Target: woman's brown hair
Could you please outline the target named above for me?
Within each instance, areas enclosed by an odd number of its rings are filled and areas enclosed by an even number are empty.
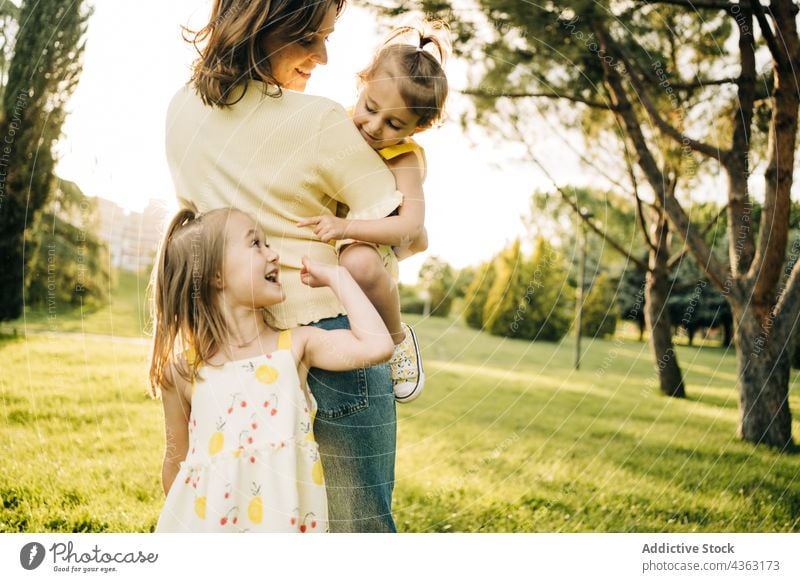
[[[219,291],[216,284],[217,278],[222,271],[226,221],[233,208],[216,209],[204,214],[198,213],[196,208],[181,209],[171,221],[162,240],[153,269],[150,287],[154,334],[149,375],[151,393],[156,397],[162,388],[174,388],[177,380],[175,373],[190,383],[196,378],[199,364],[212,356],[225,341],[226,329],[221,311],[217,308]],[[190,347],[194,350],[195,358],[176,357],[176,353]]]
[[[206,105],[222,107],[234,104],[241,99],[246,91],[246,80],[256,80],[277,86],[278,90],[269,94],[273,96],[280,96],[280,86],[271,71],[269,57],[266,50],[266,38],[273,37],[287,43],[295,42],[317,31],[329,9],[335,5],[338,16],[347,0],[215,0],[209,22],[197,32],[184,28],[184,39],[194,45],[200,57],[194,63],[191,81]],[[232,89],[241,83],[243,90],[235,99],[231,95]]]
[[[378,73],[388,74],[395,79],[399,93],[406,105],[419,119],[417,126],[421,129],[427,128],[441,120],[448,92],[448,84],[443,66],[451,51],[450,32],[449,26],[444,21],[420,22],[414,26],[404,26],[393,31],[376,54],[368,67],[358,73],[359,82],[364,83],[376,77]],[[401,39],[410,35],[415,38],[412,44]]]

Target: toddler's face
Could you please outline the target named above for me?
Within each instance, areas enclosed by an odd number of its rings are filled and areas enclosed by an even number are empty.
[[[363,137],[372,148],[378,149],[398,144],[411,135],[416,131],[419,117],[410,110],[401,97],[397,89],[394,79],[385,73],[379,72],[375,78],[365,83],[354,110],[353,121]]]

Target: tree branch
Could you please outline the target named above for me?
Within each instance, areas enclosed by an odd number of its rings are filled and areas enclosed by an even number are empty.
[[[698,263],[706,272],[710,280],[721,289],[725,289],[725,283],[729,278],[727,271],[720,263],[708,246],[692,226],[684,211],[674,196],[669,196],[664,187],[665,179],[646,143],[639,121],[625,92],[622,82],[621,73],[605,59],[601,59],[605,79],[615,103],[618,117],[639,158],[639,164],[656,195],[656,204],[664,210],[688,246]],[[606,54],[619,58],[620,54],[601,22],[593,21],[592,26],[599,43]]]
[[[575,202],[571,198],[556,182],[553,177],[542,163],[533,154],[528,147],[530,160],[535,163],[550,181],[555,189],[560,193],[563,199],[581,218],[586,225],[597,234],[614,249],[636,265],[641,270],[645,273],[649,271],[649,266],[639,259],[632,256],[626,249],[607,234],[605,230],[595,225],[590,218],[586,217]]]
[[[798,36],[796,17],[797,9],[789,0],[773,0],[770,12],[778,30],[778,36],[789,56],[783,63],[776,61],[773,68],[776,79],[767,156],[768,162],[764,172],[765,184],[757,250],[745,278],[745,284],[752,284],[750,300],[756,305],[771,305],[777,283],[780,279],[787,245],[795,153],[798,129],[798,110],[800,99],[796,70],[800,57],[800,40]]]
[[[773,57],[781,66],[785,66],[789,61],[788,56],[776,40],[771,27],[765,16],[764,10],[759,0],[750,0],[750,6],[759,24],[762,34]]]
[[[772,313],[773,321],[770,344],[774,349],[781,348],[787,348],[791,344],[790,339],[796,336],[795,332],[798,326],[798,318],[800,314],[798,307],[800,300],[800,261],[796,261],[786,285]]]
[[[730,84],[734,84],[737,82],[737,78],[734,77],[721,79],[699,80],[692,82],[673,82],[669,81],[670,86],[674,89],[679,90],[690,90],[712,86]]]
[[[737,97],[738,103],[733,116],[733,129],[730,152],[725,164],[729,179],[728,203],[729,227],[729,257],[732,273],[736,276],[747,272],[755,254],[751,221],[752,207],[748,199],[749,153],[751,146],[752,123],[755,97],[756,63],[752,12],[746,5],[737,16],[736,21],[739,31],[738,43],[741,67],[740,75],[737,84]]]
[[[590,100],[579,97],[573,95],[561,94],[553,92],[534,92],[500,91],[476,89],[466,89],[458,92],[465,95],[492,98],[507,98],[514,99],[535,98],[564,99],[574,102],[581,103],[593,108],[604,110],[613,111],[613,107],[609,104]]]
[[[727,203],[720,210],[705,226],[699,235],[704,238],[711,229],[716,223],[720,217],[724,215],[727,209]],[[684,241],[684,244],[682,250],[671,258],[668,260],[668,269],[672,269],[678,263],[682,261],[688,250]]]
[[[620,53],[620,58],[628,71],[629,77],[638,97],[651,119],[661,131],[670,137],[679,144],[685,145],[698,152],[710,158],[723,161],[728,152],[719,148],[699,141],[691,138],[679,131],[662,118],[657,108],[649,97],[643,83],[638,74],[624,55]]]
[[[653,243],[649,235],[648,226],[644,217],[644,211],[642,207],[642,201],[639,195],[638,188],[638,182],[636,178],[627,143],[623,139],[623,145],[625,152],[625,161],[631,181],[633,189],[633,193],[636,204],[636,213],[646,244],[653,252],[657,252],[657,249]]]
[[[730,12],[732,4],[723,0],[642,0],[642,3],[647,5],[656,4],[665,4],[679,6],[691,9],[701,9],[724,10]]]

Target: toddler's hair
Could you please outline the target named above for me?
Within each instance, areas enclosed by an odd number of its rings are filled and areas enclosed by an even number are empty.
[[[153,269],[150,285],[154,335],[149,376],[151,393],[156,397],[162,388],[175,388],[175,379],[170,372],[174,370],[189,383],[196,378],[199,362],[213,355],[223,343],[226,336],[224,320],[217,303],[219,291],[215,283],[217,274],[222,272],[225,237],[225,224],[233,208],[219,208],[200,215],[195,206],[179,211],[171,221],[162,240]],[[185,350],[191,346],[197,356],[191,361],[176,356],[176,349]],[[172,370],[166,369],[174,362]]]
[[[448,85],[443,66],[451,51],[450,32],[449,26],[444,21],[431,21],[412,26],[403,26],[393,31],[376,54],[368,67],[358,73],[358,80],[363,84],[375,78],[378,73],[385,73],[395,78],[400,95],[410,110],[419,116],[418,128],[423,129],[430,127],[442,118],[448,91]],[[415,44],[410,44],[402,39],[409,35],[413,35],[419,39]]]

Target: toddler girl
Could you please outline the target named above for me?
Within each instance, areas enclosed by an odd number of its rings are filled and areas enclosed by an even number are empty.
[[[427,249],[427,236],[424,224],[425,203],[422,185],[426,171],[424,151],[410,136],[432,126],[441,119],[448,90],[447,80],[442,65],[450,50],[448,26],[440,21],[395,30],[374,57],[370,65],[359,74],[360,94],[351,116],[363,138],[380,154],[394,174],[398,190],[404,194],[403,203],[391,216],[376,220],[351,220],[346,218],[347,208],[340,207],[337,216],[316,216],[300,222],[298,226],[313,226],[315,233],[324,243],[336,239],[340,264],[350,272],[379,312],[389,331],[396,346],[390,363],[396,401],[407,402],[418,398],[424,384],[424,374],[418,344],[413,330],[401,321],[397,281],[397,260]],[[399,40],[413,34],[412,44]]]
[[[267,324],[262,309],[285,299],[279,276],[278,255],[269,246],[260,228],[249,215],[229,207],[200,214],[190,208],[175,215],[163,240],[153,274],[154,340],[150,372],[151,391],[162,396],[166,429],[166,448],[162,472],[166,501],[157,525],[157,532],[314,532],[327,530],[327,502],[319,453],[312,431],[317,404],[305,385],[309,367],[331,370],[353,369],[388,360],[394,346],[381,318],[346,269],[304,261],[300,279],[311,287],[330,286],[347,310],[353,330],[326,331],[310,326],[280,331]]]

